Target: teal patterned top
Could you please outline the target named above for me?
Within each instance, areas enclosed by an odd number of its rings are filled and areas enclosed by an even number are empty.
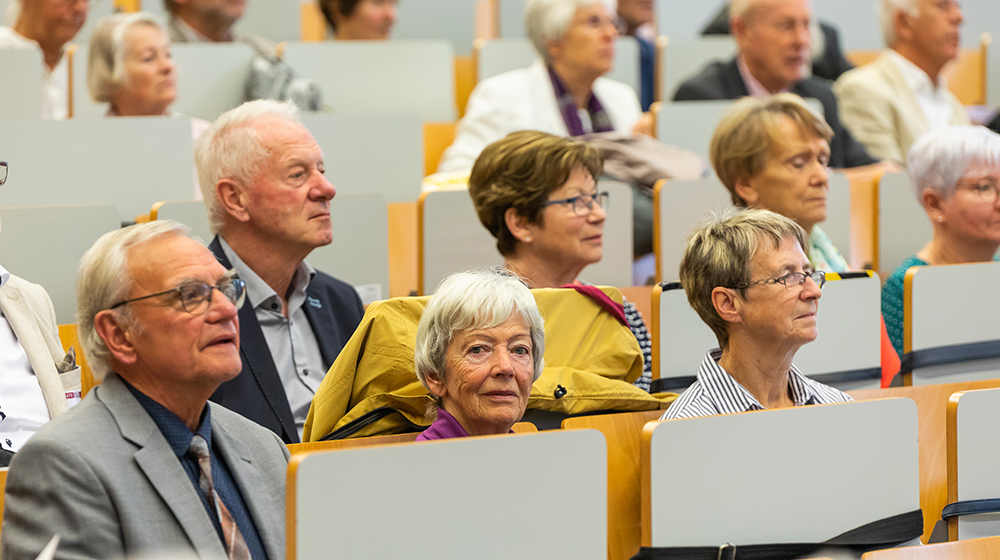
[[[902,358],[903,352],[904,306],[903,298],[904,294],[904,281],[907,270],[915,266],[925,266],[929,264],[915,256],[907,258],[888,278],[882,288],[881,302],[882,312],[888,335],[898,355]]]
[[[814,269],[829,272],[834,272],[838,273],[851,270],[848,263],[825,233],[818,226],[814,226],[809,237],[808,256],[810,263]]]

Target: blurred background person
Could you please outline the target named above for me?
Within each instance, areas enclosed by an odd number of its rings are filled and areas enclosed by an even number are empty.
[[[320,0],[320,7],[326,20],[331,27],[337,40],[384,40],[388,39],[396,19],[398,0]]]
[[[651,133],[651,123],[644,118],[635,91],[628,85],[601,77],[612,69],[617,31],[614,20],[615,12],[613,0],[528,0],[525,9],[525,19],[528,35],[542,60],[526,68],[507,72],[480,82],[470,96],[465,115],[458,125],[454,143],[444,152],[438,171],[460,171],[470,169],[480,152],[489,144],[516,130],[538,130],[561,136],[580,136],[586,133],[615,131]]]
[[[469,191],[481,222],[497,240],[497,249],[504,258],[507,268],[518,274],[531,288],[553,288],[582,284],[579,276],[585,267],[601,260],[603,253],[603,232],[609,193],[598,191],[597,180],[602,173],[603,161],[598,149],[584,142],[536,131],[518,131],[488,146],[477,159],[469,180]],[[651,375],[651,340],[644,321],[631,302],[625,301],[621,312],[644,354],[644,373],[635,384],[648,391]]]
[[[743,208],[756,208],[770,210],[793,220],[807,232],[805,251],[813,268],[830,272],[843,272],[849,269],[847,261],[818,225],[827,219],[827,198],[829,190],[830,141],[834,131],[795,94],[779,94],[768,98],[747,97],[736,102],[722,118],[714,133],[710,146],[710,159],[716,174],[729,191],[734,205]]]
[[[244,15],[247,5],[247,0],[163,0],[164,7],[170,14],[167,26],[170,38],[173,43],[226,42],[239,42],[249,45],[261,56],[270,60],[276,58],[276,46],[267,39],[237,28],[236,23]]]
[[[691,306],[716,335],[720,347],[709,352],[699,369],[696,381],[670,406],[661,419],[687,418],[768,409],[852,401],[851,397],[838,390],[807,378],[791,363],[797,350],[818,337],[817,315],[826,273],[813,269],[805,255],[807,240],[805,230],[789,218],[764,210],[746,210],[726,217],[713,219],[693,231],[689,238],[680,269],[680,278]]]
[[[456,273],[443,280],[421,315],[415,342],[415,369],[420,382],[434,395],[438,415],[430,427],[417,437],[417,441],[509,433],[514,423],[520,421],[527,406],[532,384],[542,372],[545,347],[543,321],[534,298],[526,285],[511,272],[498,270]]]
[[[640,55],[640,103],[643,111],[648,111],[655,99],[655,59],[656,55],[654,22],[655,14],[653,0],[617,0],[618,29],[620,34],[634,37],[638,43]]]
[[[17,14],[12,27],[0,27],[0,49],[40,48],[43,54],[44,68],[42,91],[42,119],[66,120],[68,114],[68,58],[63,56],[66,44],[76,35],[85,23],[89,0],[11,0]]]
[[[957,2],[932,0],[880,0],[879,13],[883,37],[888,48],[873,62],[844,74],[835,85],[843,123],[874,157],[904,164],[906,153],[915,140],[927,131],[940,130],[949,125],[968,125],[971,121],[960,101],[949,91],[942,70],[947,63],[957,58],[960,52],[960,28],[964,21],[961,8]]]
[[[979,126],[954,126],[920,136],[908,153],[908,170],[917,197],[929,217],[933,232],[931,240],[919,251],[900,265],[887,279],[882,288],[882,312],[893,345],[899,354],[903,354],[904,309],[903,302],[905,273],[910,267],[995,261],[1000,241],[1000,135]]]

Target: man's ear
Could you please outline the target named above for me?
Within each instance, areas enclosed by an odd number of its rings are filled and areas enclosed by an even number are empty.
[[[220,179],[216,186],[216,196],[219,203],[229,215],[241,222],[248,222],[250,218],[248,210],[248,204],[243,189],[234,181],[230,179]]]
[[[513,236],[520,242],[530,242],[534,228],[534,225],[529,222],[528,219],[518,214],[515,208],[507,208],[504,213],[504,218],[505,224]]]
[[[734,190],[737,196],[738,196],[746,202],[747,207],[754,207],[760,196],[758,191],[749,178],[744,177],[736,179],[734,186]]]
[[[444,397],[447,393],[447,388],[441,379],[435,373],[427,372],[424,377],[428,387],[432,394],[439,398]]]
[[[122,364],[132,364],[138,361],[132,334],[127,328],[123,327],[120,317],[117,312],[110,310],[102,310],[94,317],[94,327],[96,332],[106,345],[113,359]]]
[[[742,41],[746,40],[747,22],[743,16],[730,18],[730,28],[732,36],[738,45],[742,45]]]
[[[714,308],[720,317],[725,321],[735,323],[743,321],[740,315],[740,302],[737,295],[736,290],[722,287],[715,287],[712,292],[711,297]]]

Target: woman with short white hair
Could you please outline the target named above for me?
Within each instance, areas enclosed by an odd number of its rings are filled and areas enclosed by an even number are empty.
[[[176,67],[171,55],[171,43],[165,29],[156,17],[144,12],[116,14],[102,18],[97,24],[91,38],[88,64],[87,85],[94,102],[109,103],[108,116],[143,116],[170,115],[169,107],[177,98]]]
[[[544,323],[529,288],[515,275],[502,269],[455,273],[442,281],[422,314],[417,330],[414,362],[418,379],[434,395],[437,408],[437,419],[416,440],[429,440],[508,433],[524,414],[533,382],[540,376],[544,366]]]
[[[617,31],[615,23],[616,6],[614,0],[528,0],[525,9],[525,20],[528,34],[541,59],[529,67],[504,73],[484,80],[477,85],[469,100],[465,115],[459,123],[455,141],[443,155],[438,171],[461,171],[470,169],[479,153],[488,145],[517,130],[537,130],[564,137],[610,131],[651,133],[650,123],[644,119],[635,91],[628,85],[601,77],[611,70],[614,61]]]
[[[933,231],[931,240],[922,249],[902,263],[885,282],[882,292],[882,311],[890,339],[899,355],[903,354],[904,307],[903,302],[904,281],[907,269],[917,266],[971,263],[997,260],[995,256],[1000,245],[1000,135],[980,126],[954,126],[920,136],[908,152],[908,170],[917,197],[929,217]]]

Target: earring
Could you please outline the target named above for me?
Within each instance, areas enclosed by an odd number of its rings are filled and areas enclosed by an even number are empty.
[[[939,214],[936,218],[936,219],[938,223],[942,223],[943,221],[943,217],[940,215]]]
[[[525,243],[526,242],[531,242],[531,238],[532,237],[528,236],[524,238]]]

